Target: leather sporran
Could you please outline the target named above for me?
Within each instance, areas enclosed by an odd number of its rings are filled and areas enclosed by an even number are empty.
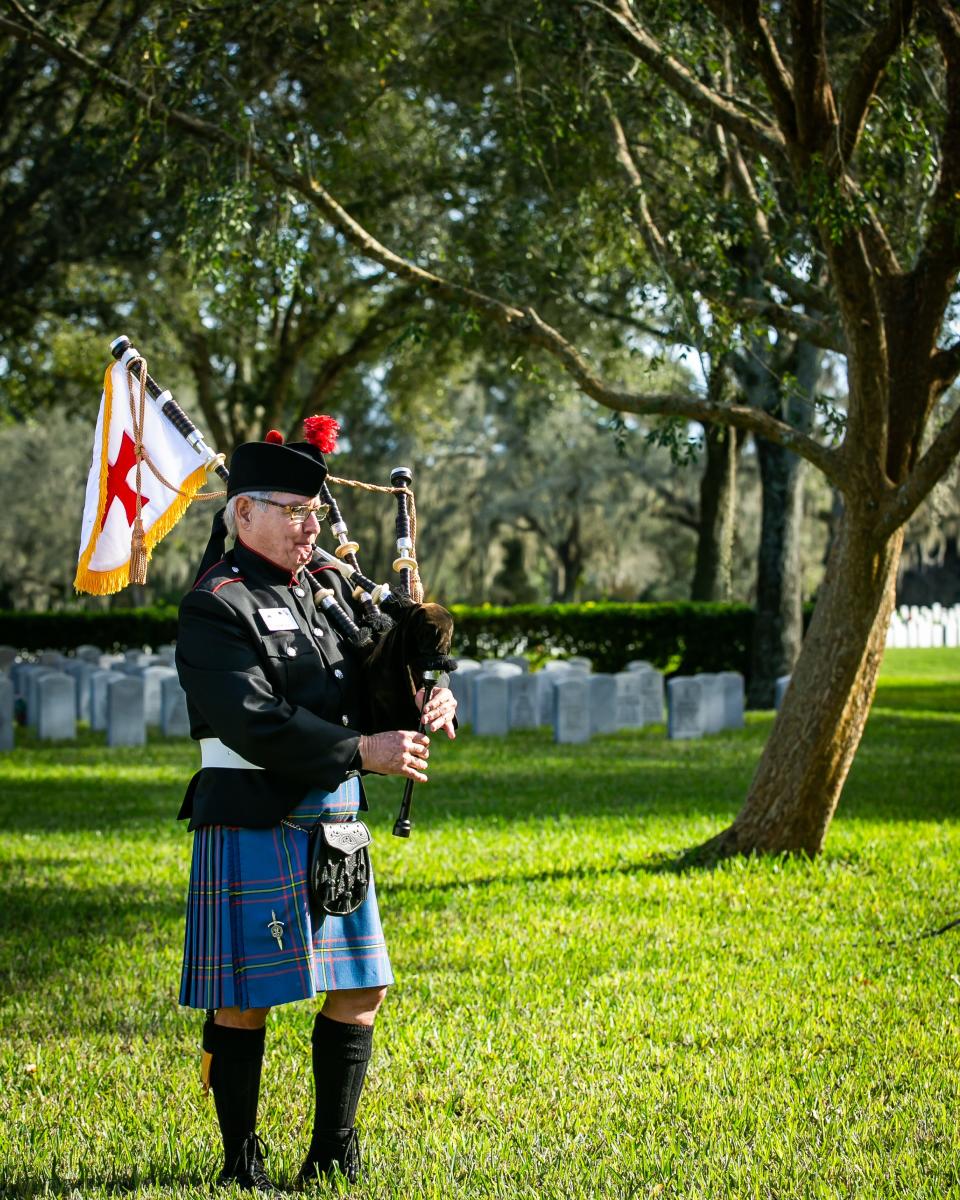
[[[309,841],[308,886],[312,913],[319,918],[323,914],[345,916],[357,910],[366,898],[371,876],[371,867],[368,847],[372,839],[368,827],[361,821],[320,823],[311,830]]]

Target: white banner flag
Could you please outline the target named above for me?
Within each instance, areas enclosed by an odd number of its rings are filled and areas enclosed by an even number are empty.
[[[116,593],[130,582],[131,539],[137,510],[136,445],[127,368],[119,362],[107,368],[94,441],[92,462],[87,484],[75,589],[94,594]],[[141,464],[139,490],[141,520],[147,559],[158,542],[173,528],[206,480],[206,469],[196,452],[147,398],[145,405],[142,444],[159,473],[179,490],[173,490],[160,481],[145,461]],[[135,403],[138,399],[139,383],[134,378]]]

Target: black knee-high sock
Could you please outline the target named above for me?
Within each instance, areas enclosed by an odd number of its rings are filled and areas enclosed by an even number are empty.
[[[353,1126],[369,1060],[372,1054],[373,1028],[334,1021],[320,1013],[316,1017],[312,1038],[312,1053],[316,1100],[313,1134],[315,1140],[335,1131],[348,1129]]]
[[[255,1131],[265,1039],[265,1028],[245,1029],[216,1025],[209,1017],[204,1026],[203,1045],[212,1056],[210,1076],[218,1120],[223,1140],[225,1169],[229,1171],[234,1169],[246,1138]]]

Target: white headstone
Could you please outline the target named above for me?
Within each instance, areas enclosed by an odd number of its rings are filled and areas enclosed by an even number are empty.
[[[529,673],[529,662],[525,656],[519,655],[508,655],[502,661],[519,667],[522,672]]]
[[[4,672],[8,672],[17,659],[17,652],[14,647],[7,645],[0,645],[0,671]]]
[[[189,737],[190,727],[186,701],[186,695],[175,673],[161,680],[161,730],[165,737]]]
[[[487,675],[493,674],[505,678],[517,676],[523,673],[520,667],[515,664],[503,660],[495,659],[487,659],[480,663],[480,671]]]
[[[724,727],[731,729],[744,728],[745,689],[744,678],[739,672],[721,672],[718,677],[721,681],[723,689]]]
[[[637,671],[628,669],[615,675],[617,691],[616,710],[617,729],[640,728],[644,725],[643,696],[640,684],[642,679]]]
[[[176,677],[177,673],[174,668],[158,665],[152,665],[145,668],[141,672],[144,684],[144,702],[145,718],[147,725],[153,727],[161,725],[162,719],[161,685],[164,680],[172,677]]]
[[[459,671],[465,674],[471,670],[478,669],[480,665],[479,661],[470,657],[457,657]]]
[[[554,738],[557,743],[584,743],[590,739],[590,715],[589,711],[590,685],[582,672],[570,672],[557,680],[554,690]]]
[[[38,661],[41,665],[60,669],[65,661],[65,657],[60,651],[48,650],[43,650],[38,656]]]
[[[597,673],[589,676],[590,696],[590,723],[591,733],[605,734],[617,731],[617,682],[613,674]]]
[[[724,684],[717,674],[709,673],[704,673],[699,676],[701,683],[701,693],[704,707],[705,733],[710,734],[721,732],[724,727],[725,714],[724,703]]]
[[[474,720],[473,729],[475,734],[481,736],[502,736],[508,732],[508,678],[498,673],[482,670],[474,674],[473,683]]]
[[[14,687],[15,696],[25,697],[26,685],[26,680],[34,665],[21,661],[16,661],[9,667],[9,676]]]
[[[566,660],[556,659],[549,659],[543,665],[542,670],[548,672],[565,672],[570,670],[569,664]]]
[[[664,720],[665,695],[664,688],[664,678],[660,672],[652,668],[645,671],[640,669],[636,672],[640,679],[639,685],[642,699],[643,725],[663,724]]]
[[[583,656],[573,656],[566,660],[569,668],[589,673],[593,670],[593,663],[591,659]]]
[[[14,690],[12,682],[4,675],[0,673],[0,751],[8,751],[14,749]]]
[[[156,656],[160,664],[173,667],[175,664],[176,644],[172,643],[158,647]]]
[[[791,675],[785,675],[777,678],[775,686],[775,709],[779,711],[791,679]]]
[[[558,681],[575,673],[567,670],[552,670],[548,671],[544,669],[534,674],[533,678],[537,681],[539,718],[539,724],[543,726],[553,725],[555,714],[555,688]]]
[[[64,671],[74,679],[77,696],[77,720],[82,721],[89,721],[90,693],[89,680],[95,669],[91,663],[82,659],[71,659],[64,665]]]
[[[703,737],[706,725],[703,698],[703,688],[702,677],[697,676],[691,677],[676,676],[667,682],[668,710],[668,737],[675,740]]]
[[[91,731],[104,731],[107,727],[107,695],[110,683],[114,680],[122,677],[119,672],[107,670],[99,670],[93,672],[89,680],[89,719]]]
[[[459,725],[468,724],[473,725],[473,699],[472,676],[476,669],[464,670],[461,659],[458,669],[450,674],[450,688],[457,701],[457,717]]]
[[[146,731],[143,680],[137,676],[126,676],[118,673],[109,683],[107,694],[107,745],[112,747],[123,746],[143,746],[146,742]]]
[[[636,671],[641,670],[654,669],[652,663],[645,660],[630,660],[625,667],[625,671]]]
[[[76,686],[73,678],[65,673],[47,673],[38,679],[36,686],[36,723],[37,735],[40,740],[74,739],[76,735]]]
[[[101,648],[91,644],[82,644],[76,647],[75,653],[75,657],[88,662],[95,667],[99,665],[99,662],[102,652]]]
[[[536,675],[522,674],[508,679],[509,729],[530,729],[537,728],[539,724],[539,689]]]
[[[49,674],[62,674],[50,667],[38,665],[33,664],[23,680],[26,715],[26,723],[31,727],[36,727],[38,722],[39,700],[38,686],[40,681]]]

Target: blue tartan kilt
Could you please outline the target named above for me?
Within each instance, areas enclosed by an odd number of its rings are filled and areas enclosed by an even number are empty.
[[[283,824],[264,830],[209,826],[195,831],[187,907],[180,1004],[194,1008],[261,1008],[309,998],[328,991],[384,986],[394,981],[383,933],[372,875],[366,900],[355,912],[346,916],[325,915],[316,927],[311,919],[306,878],[308,833]],[[350,778],[333,794],[313,788],[290,816],[308,829],[317,821],[349,820],[358,812],[360,792],[358,779]]]

